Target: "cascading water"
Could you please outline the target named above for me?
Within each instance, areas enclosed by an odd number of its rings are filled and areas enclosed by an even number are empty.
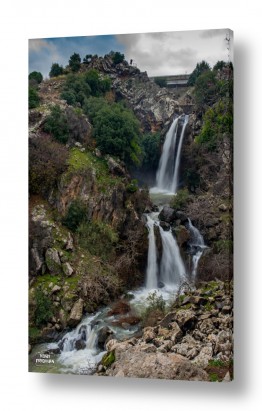
[[[160,267],[160,281],[168,288],[177,288],[185,278],[186,272],[180,253],[179,248],[175,239],[172,233],[171,229],[165,232],[161,226],[159,228],[162,241],[163,249],[162,257]]]
[[[149,231],[148,240],[149,238],[148,253],[147,267],[146,276],[146,289],[156,289],[158,285],[158,274],[157,255],[157,251],[156,246],[154,229],[155,225],[155,220],[149,215],[147,215],[147,224],[146,224]],[[157,212],[156,215],[158,214]]]
[[[192,277],[195,278],[197,273],[198,264],[201,257],[205,248],[206,248],[203,237],[199,231],[192,223],[189,217],[188,220],[188,225],[190,232],[191,236],[190,245],[193,255],[192,256]]]
[[[158,170],[156,176],[157,188],[164,191],[170,191],[172,186],[172,180],[173,176],[174,164],[175,159],[174,154],[176,143],[177,134],[179,117],[174,119],[167,133],[164,144],[162,154],[160,160]]]
[[[178,180],[180,161],[182,145],[186,128],[188,121],[188,115],[185,115],[182,130],[179,137],[178,132],[178,126],[181,116],[174,119],[169,130],[168,131],[165,140],[162,153],[160,160],[159,165],[156,176],[156,187],[152,190],[154,191],[158,190],[164,192],[176,193],[178,186],[179,181]],[[177,142],[178,137],[179,141]]]
[[[176,155],[175,162],[174,176],[173,179],[171,189],[172,192],[176,193],[178,188],[179,181],[178,176],[179,178],[179,170],[181,154],[181,150],[185,132],[186,126],[188,122],[188,115],[185,115],[184,123],[183,126],[179,142]]]

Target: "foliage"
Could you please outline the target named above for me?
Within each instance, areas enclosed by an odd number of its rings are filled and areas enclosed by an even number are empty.
[[[213,104],[216,100],[218,96],[219,88],[215,73],[209,70],[204,72],[197,77],[195,84],[195,88],[194,92],[196,101],[196,103],[200,106],[208,105],[209,106]]]
[[[162,296],[157,294],[157,291],[153,291],[155,292],[150,293],[146,299],[146,308],[145,310],[142,314],[142,318],[143,326],[153,326],[156,324],[157,318],[165,313],[166,305],[165,301]]]
[[[46,118],[44,126],[44,131],[48,132],[49,133],[58,141],[62,143],[66,143],[68,141],[69,135],[69,128],[66,114],[63,111],[58,105],[56,105],[51,108],[51,112],[49,116]]]
[[[233,253],[233,241],[229,239],[225,240],[219,240],[214,243],[214,252],[218,254],[221,252],[227,252],[231,254]]]
[[[79,54],[78,53],[74,53],[74,54],[70,56],[69,63],[69,67],[73,70],[71,71],[75,72],[79,71],[81,64],[81,58]]]
[[[118,242],[118,235],[110,225],[105,223],[101,221],[86,221],[81,223],[78,228],[77,231],[80,247],[87,249],[92,254],[100,257],[104,260],[108,260],[114,254],[114,250],[115,246]]]
[[[123,62],[125,58],[124,54],[121,53],[117,51],[117,52],[111,52],[110,54],[112,53],[113,57],[112,55],[113,62],[115,65]]]
[[[232,138],[233,134],[233,108],[231,104],[227,104],[223,101],[220,101],[212,107],[207,110],[204,116],[204,120],[202,128],[200,134],[196,137],[195,141],[199,144],[204,145],[210,150],[215,150],[219,141],[226,135]]]
[[[48,322],[53,315],[53,313],[51,307],[52,305],[50,299],[39,289],[37,289],[36,292],[35,296],[36,300],[35,319],[35,323],[37,327],[44,324]]]
[[[173,198],[171,202],[171,207],[175,209],[175,210],[180,209],[184,207],[188,201],[189,197],[189,193],[187,188],[182,188],[184,189],[180,189]]]
[[[29,89],[28,95],[29,99],[29,109],[32,109],[38,107],[40,103],[40,97],[39,97],[37,89],[34,87],[30,86]]]
[[[82,108],[85,105],[89,96],[101,96],[105,93],[110,90],[111,86],[111,80],[107,77],[100,77],[98,72],[94,69],[90,69],[87,73],[79,74],[72,74],[68,75],[64,86],[61,94],[61,98],[66,100],[68,104],[73,105],[77,105],[78,102]]]
[[[144,135],[143,135],[141,140],[142,152],[142,167],[147,170],[155,170],[157,167],[159,162],[160,154],[160,133],[149,133]]]
[[[167,82],[165,77],[156,77],[154,80],[154,82],[162,88],[162,87],[166,87],[167,86]]]
[[[88,100],[84,108],[85,112],[89,115],[94,127],[94,136],[96,140],[98,148],[104,153],[111,154],[117,156],[127,164],[135,163],[137,166],[140,162],[141,148],[139,142],[139,123],[132,111],[124,107],[119,103],[108,104],[105,100],[97,100],[93,98]]]
[[[202,62],[198,63],[197,64],[195,68],[192,73],[191,73],[187,83],[190,87],[191,86],[195,85],[197,79],[202,73],[210,71],[210,67],[208,63],[203,60]]]
[[[222,61],[218,61],[215,65],[214,64],[213,71],[223,70],[222,69],[228,65],[226,62],[221,60]]]
[[[110,352],[105,354],[102,359],[101,363],[104,367],[108,367],[115,362],[115,355],[114,351],[112,351]]]
[[[43,80],[43,76],[40,72],[34,71],[30,73],[29,76],[29,80],[32,80],[36,81],[37,84],[40,84]]]
[[[50,136],[41,136],[36,139],[29,139],[29,190],[31,194],[41,194],[46,198],[54,186],[55,187],[60,176],[67,168],[66,160],[67,162],[68,152],[66,148],[55,141],[52,140]]]
[[[131,182],[132,183],[130,183],[126,186],[126,190],[131,193],[133,193],[137,191],[138,189],[138,181],[136,179],[132,179]]]
[[[87,211],[86,207],[81,201],[76,199],[70,205],[65,216],[62,221],[63,225],[64,225],[72,231],[75,232],[81,223],[86,220],[87,216]]]
[[[64,70],[62,65],[61,67],[58,63],[53,63],[50,70],[49,75],[51,77],[56,77],[63,74]]]

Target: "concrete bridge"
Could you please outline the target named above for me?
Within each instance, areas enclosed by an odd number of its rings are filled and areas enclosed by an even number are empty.
[[[167,84],[167,87],[173,88],[182,87],[186,87],[187,85],[188,80],[190,76],[190,74],[182,74],[180,75],[175,75],[163,76],[159,76],[151,77],[153,80],[158,79],[165,79]]]

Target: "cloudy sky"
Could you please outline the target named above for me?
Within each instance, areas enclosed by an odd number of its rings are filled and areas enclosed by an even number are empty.
[[[87,54],[96,54],[103,56],[112,50],[124,52],[127,62],[131,59],[137,64],[141,71],[147,71],[149,76],[191,73],[198,62],[205,60],[212,66],[219,60],[223,60],[227,61],[228,57],[227,43],[225,38],[230,35],[232,45],[232,33],[226,29],[216,30],[190,31],[135,34],[107,35],[82,37],[73,37],[38,39],[29,40],[29,72],[36,70],[41,72],[47,78],[51,65],[55,62],[65,66],[68,64],[69,57],[75,52],[79,53],[82,59]]]

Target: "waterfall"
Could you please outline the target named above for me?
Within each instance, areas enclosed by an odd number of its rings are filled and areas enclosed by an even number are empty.
[[[148,255],[147,265],[146,278],[146,288],[149,289],[153,289],[157,288],[158,284],[158,280],[157,277],[158,273],[157,258],[157,252],[155,240],[155,235],[154,230],[155,222],[153,218],[149,215],[147,215],[147,227],[149,231],[148,240],[149,238]]]
[[[156,177],[157,188],[166,191],[171,191],[172,180],[174,167],[174,150],[175,152],[177,134],[179,117],[174,119],[167,133],[164,144],[162,154],[160,160],[158,169]]]
[[[176,155],[175,162],[174,176],[173,178],[171,190],[172,192],[176,193],[178,188],[179,178],[178,180],[180,162],[181,152],[182,145],[184,137],[186,126],[188,122],[188,115],[185,115],[184,123],[183,126],[179,142]]]
[[[185,115],[182,130],[178,137],[178,125],[181,116],[174,119],[167,133],[164,144],[162,153],[159,164],[158,170],[156,176],[156,185],[159,190],[176,193],[178,186],[179,181],[178,178],[180,161],[182,145],[184,137],[186,126],[188,122],[188,115]],[[179,136],[180,137],[178,143],[177,142]]]
[[[166,286],[170,288],[174,288],[180,284],[185,277],[186,272],[185,267],[180,254],[179,248],[177,244],[176,240],[173,235],[171,229],[169,231],[165,231],[159,226],[163,247],[163,252],[160,267],[160,281]]]
[[[205,248],[206,248],[203,237],[199,231],[192,223],[189,217],[188,219],[188,224],[191,236],[190,245],[193,254],[192,259],[192,277],[195,278],[197,273],[198,264],[201,257]]]

